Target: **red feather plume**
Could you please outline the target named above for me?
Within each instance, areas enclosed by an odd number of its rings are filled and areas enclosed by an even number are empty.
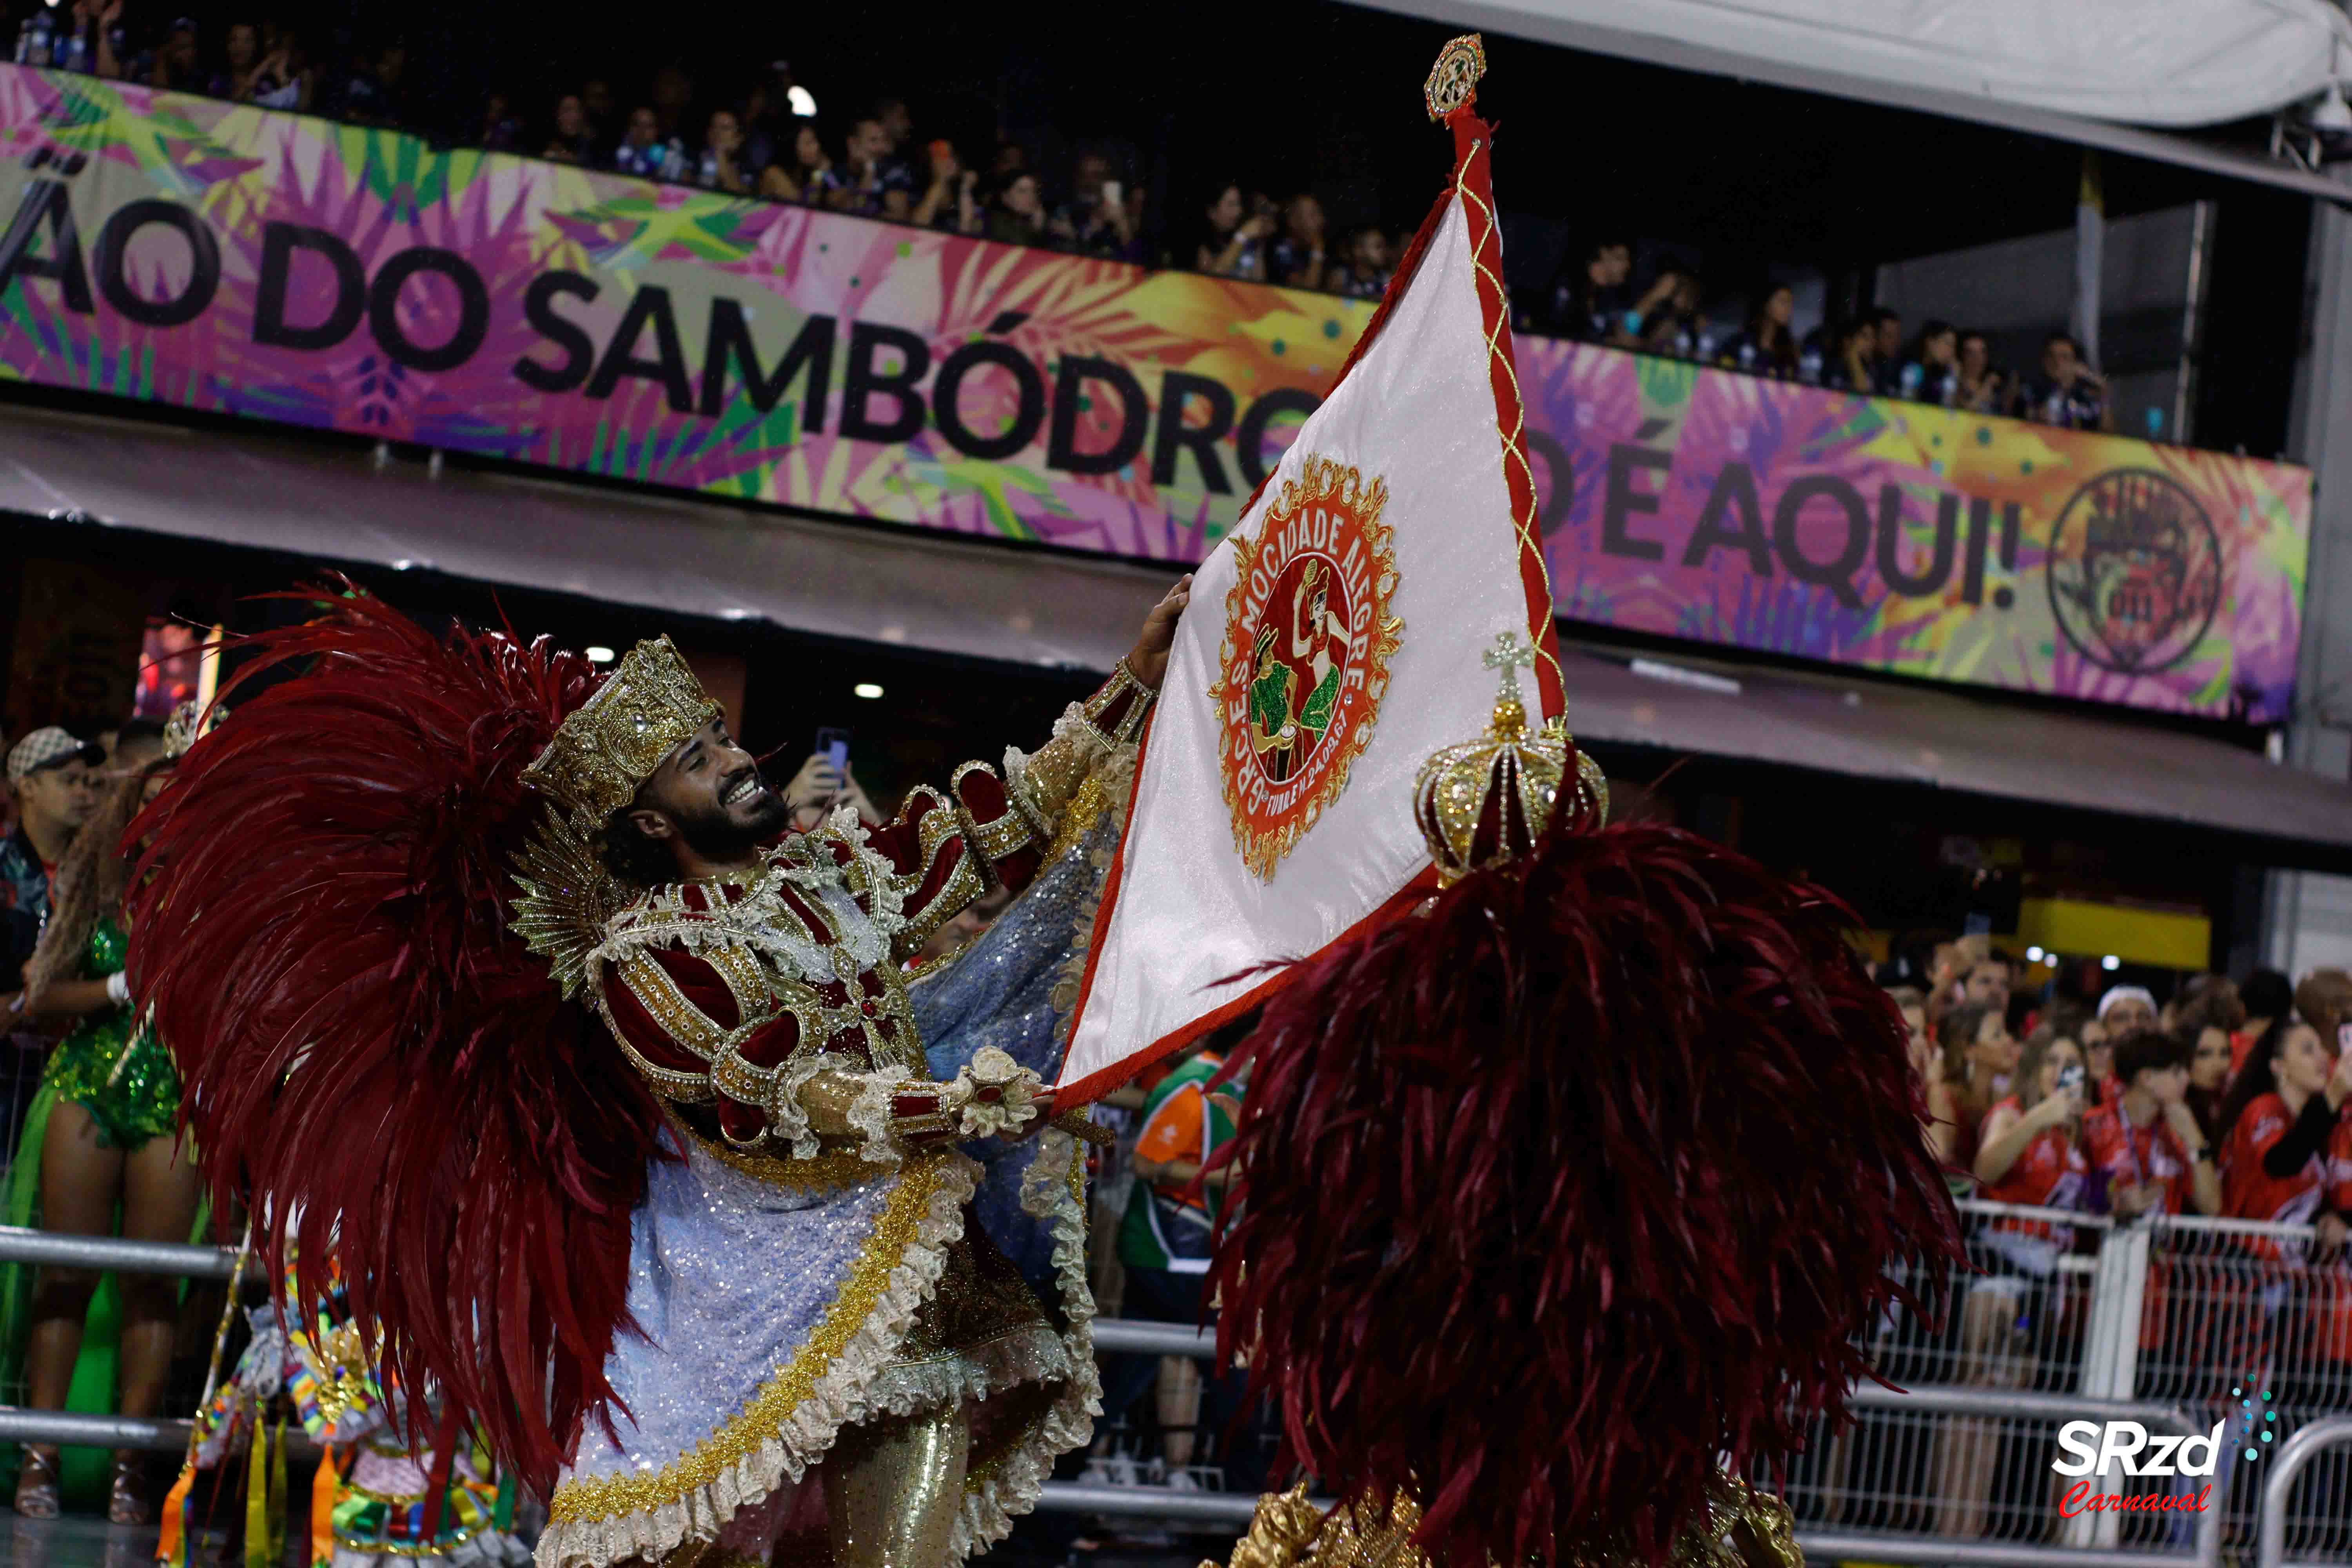
[[[661,1126],[656,1103],[589,1009],[562,1000],[546,968],[508,928],[513,852],[544,805],[520,775],[599,679],[579,656],[464,631],[438,639],[370,595],[324,589],[287,598],[334,600],[323,617],[247,641],[254,656],[223,696],[235,716],[186,753],[173,784],[132,829],[147,840],[136,907],[135,984],[183,1072],[186,1117],[220,1208],[242,1192],[257,1215],[299,1214],[299,1293],[323,1298],[337,1261],[357,1321],[381,1329],[383,1361],[405,1387],[429,1387],[544,1492],[587,1415],[612,1399],[603,1365],[625,1311],[629,1224]],[[285,1236],[270,1235],[271,1278],[282,1280]]]
[[[1253,1065],[1232,1160],[1240,1174],[1214,1268],[1225,1352],[1246,1351],[1254,1384],[1278,1409],[1287,1456],[1342,1498],[1404,1490],[1427,1504],[1419,1540],[1443,1563],[1564,1561],[1580,1550],[1624,1548],[1661,1560],[1722,1459],[1740,1470],[1789,1455],[1816,1419],[1843,1420],[1851,1381],[1871,1373],[1854,1339],[1891,1302],[1923,1310],[1886,1266],[1909,1258],[1940,1282],[1959,1257],[1955,1211],[1930,1151],[1900,1017],[1843,940],[1853,916],[1821,889],[1785,882],[1744,856],[1675,829],[1555,822],[1524,858],[1463,880],[1423,908],[1304,965],[1228,1066]]]

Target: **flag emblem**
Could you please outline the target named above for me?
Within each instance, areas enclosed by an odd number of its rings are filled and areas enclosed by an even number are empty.
[[[1402,626],[1390,612],[1399,580],[1389,530],[1380,522],[1388,486],[1349,465],[1309,455],[1266,509],[1255,538],[1235,538],[1235,581],[1227,594],[1219,678],[1211,690],[1222,728],[1221,768],[1237,851],[1255,876],[1265,880],[1346,784],[1351,762],[1369,742],[1388,683],[1388,661],[1398,647]]]

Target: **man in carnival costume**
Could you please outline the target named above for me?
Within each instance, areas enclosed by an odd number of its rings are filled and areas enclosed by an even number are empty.
[[[604,678],[576,655],[466,631],[438,639],[363,594],[332,602],[318,620],[256,638],[236,718],[198,743],[154,818],[140,918],[155,923],[134,987],[175,1046],[194,1133],[222,1194],[242,1184],[255,1211],[300,1216],[270,1244],[299,1321],[340,1281],[386,1376],[435,1392],[441,1452],[471,1428],[551,1501],[542,1568],[765,1560],[788,1540],[848,1568],[935,1568],[984,1548],[1031,1506],[1055,1456],[1087,1440],[1096,1403],[1076,1144],[1059,1130],[1003,1158],[1047,1121],[1069,978],[1127,792],[1122,778],[1186,597],[1181,583],[1148,618],[1133,652],[1035,754],[966,764],[874,829],[848,811],[778,844],[785,811],[667,638],[638,645]],[[899,967],[941,923],[993,886],[1027,891],[979,943],[911,984]]]

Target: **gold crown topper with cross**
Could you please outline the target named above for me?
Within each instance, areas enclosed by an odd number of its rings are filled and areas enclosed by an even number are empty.
[[[1549,819],[1566,775],[1572,742],[1559,721],[1550,721],[1529,733],[1517,670],[1534,666],[1536,654],[1514,630],[1498,634],[1482,662],[1501,674],[1486,734],[1438,751],[1422,765],[1414,788],[1415,816],[1442,878],[1448,885],[1473,871],[1495,866],[1528,850]],[[1578,751],[1575,809],[1606,819],[1606,778],[1592,759]]]

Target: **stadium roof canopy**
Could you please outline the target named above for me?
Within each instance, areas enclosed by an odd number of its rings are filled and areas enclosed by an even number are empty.
[[[2219,126],[2309,103],[2352,78],[2352,18],[2327,0],[1360,0],[1381,9],[1676,68],[1728,76],[2003,127],[2343,200],[2348,189],[2322,174],[2230,147],[2151,129]]]

